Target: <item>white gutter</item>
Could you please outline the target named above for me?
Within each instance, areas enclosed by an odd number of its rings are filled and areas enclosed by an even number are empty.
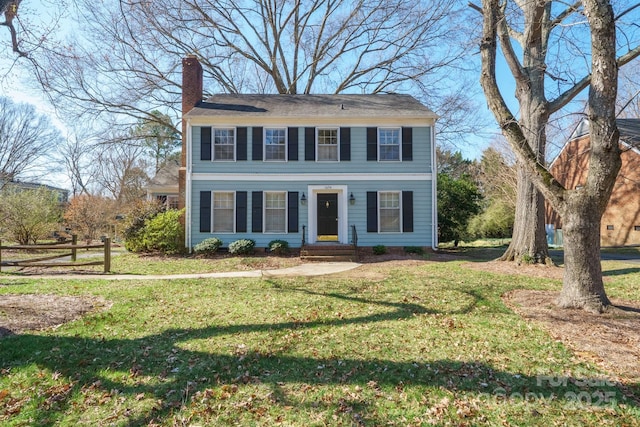
[[[432,249],[437,252],[438,248],[438,223],[437,200],[437,168],[435,134],[435,121],[431,128],[431,169],[432,167],[431,174],[433,178],[432,183]]]
[[[186,166],[185,189],[185,246],[191,253],[191,236],[192,198],[192,178],[191,180],[192,172],[192,138],[191,123],[190,119],[187,119],[186,128],[187,135],[186,136]]]

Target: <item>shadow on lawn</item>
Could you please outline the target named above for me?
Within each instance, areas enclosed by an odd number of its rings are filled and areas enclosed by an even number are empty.
[[[151,409],[135,410],[123,409],[106,422],[135,426],[154,424],[193,409],[191,399],[194,395],[209,396],[211,403],[196,402],[204,413],[212,414],[223,400],[232,399],[221,395],[239,393],[244,385],[263,385],[271,391],[260,403],[260,397],[254,396],[253,405],[293,407],[297,410],[330,414],[325,422],[334,423],[333,414],[350,414],[354,425],[381,425],[387,422],[378,418],[370,401],[336,399],[330,400],[300,398],[286,390],[287,386],[357,385],[364,388],[392,389],[398,392],[419,386],[445,389],[455,393],[464,392],[476,393],[476,397],[486,399],[551,399],[552,395],[568,404],[576,403],[577,394],[587,392],[594,401],[599,394],[610,392],[619,401],[626,399],[616,385],[598,381],[592,388],[580,386],[580,378],[528,376],[498,369],[481,361],[464,362],[446,359],[428,362],[400,362],[382,359],[304,357],[290,355],[287,348],[267,349],[232,346],[228,353],[218,354],[180,348],[181,343],[193,340],[238,336],[240,343],[242,334],[261,332],[282,333],[318,328],[401,320],[424,314],[451,314],[428,309],[419,304],[378,301],[335,293],[326,294],[304,289],[286,289],[292,291],[366,304],[387,306],[391,311],[352,318],[326,319],[263,324],[258,323],[208,327],[195,329],[174,329],[137,339],[121,339],[28,335],[18,335],[3,339],[0,354],[1,368],[4,375],[18,368],[34,365],[56,375],[68,384],[64,391],[56,393],[54,387],[38,391],[38,385],[29,385],[33,398],[23,404],[34,407],[35,418],[28,421],[33,425],[55,425],[57,418],[69,411],[75,411],[79,401],[92,403],[86,393],[132,402],[143,399],[156,402]],[[475,301],[455,312],[462,313],[470,310],[483,296],[471,293]],[[242,410],[240,403],[229,403],[230,407]],[[365,354],[367,343],[362,343]],[[639,406],[630,400],[627,404]]]

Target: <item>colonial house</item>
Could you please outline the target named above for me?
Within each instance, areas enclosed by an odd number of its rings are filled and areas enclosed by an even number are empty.
[[[186,207],[185,228],[186,246],[190,248],[205,239],[214,236],[223,240],[225,246],[233,241],[244,238],[256,240],[256,247],[267,247],[271,240],[286,240],[292,248],[328,242],[344,245],[402,247],[410,246],[435,247],[437,243],[436,180],[434,137],[437,115],[411,96],[392,94],[366,95],[253,95],[219,94],[202,101],[202,68],[194,56],[183,59],[183,167],[180,174],[180,193]]]
[[[618,119],[617,124],[620,134],[619,144],[622,151],[621,157],[622,165],[617,178],[609,201],[602,218],[601,227],[601,246],[619,246],[640,245],[640,119]],[[579,124],[569,140],[558,155],[550,165],[550,171],[554,176],[565,188],[572,189],[580,188],[585,183],[589,158],[590,144],[588,120]],[[562,218],[547,205],[546,214],[547,231],[551,242],[561,244]]]

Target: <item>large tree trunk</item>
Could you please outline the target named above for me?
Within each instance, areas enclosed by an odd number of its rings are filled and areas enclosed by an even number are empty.
[[[603,283],[600,256],[600,236],[601,212],[593,207],[582,204],[577,204],[566,210],[563,222],[565,261],[563,287],[558,302],[559,306],[565,308],[582,308],[588,311],[596,313],[602,312],[610,302],[606,294]]]
[[[500,259],[502,261],[508,261],[542,263],[546,263],[550,261],[546,237],[544,211],[544,199],[542,195],[535,187],[522,165],[518,164],[518,174],[516,208],[514,227],[510,245]]]

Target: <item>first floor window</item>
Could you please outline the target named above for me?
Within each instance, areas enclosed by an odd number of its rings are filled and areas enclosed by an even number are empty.
[[[317,144],[317,161],[338,161],[338,129],[318,129]]]
[[[269,161],[286,161],[286,128],[267,128],[265,131],[265,156],[264,160]]]
[[[265,192],[265,222],[264,231],[268,233],[281,233],[286,232],[286,192]]]
[[[213,140],[214,144],[214,160],[221,161],[231,161],[235,160],[235,135],[234,129],[215,128],[214,131],[214,136]]]
[[[400,161],[401,132],[399,128],[380,128],[378,131],[379,155],[379,161]]]
[[[379,192],[379,232],[401,232],[401,225],[400,192]]]
[[[234,192],[213,192],[213,232],[234,232]]]

